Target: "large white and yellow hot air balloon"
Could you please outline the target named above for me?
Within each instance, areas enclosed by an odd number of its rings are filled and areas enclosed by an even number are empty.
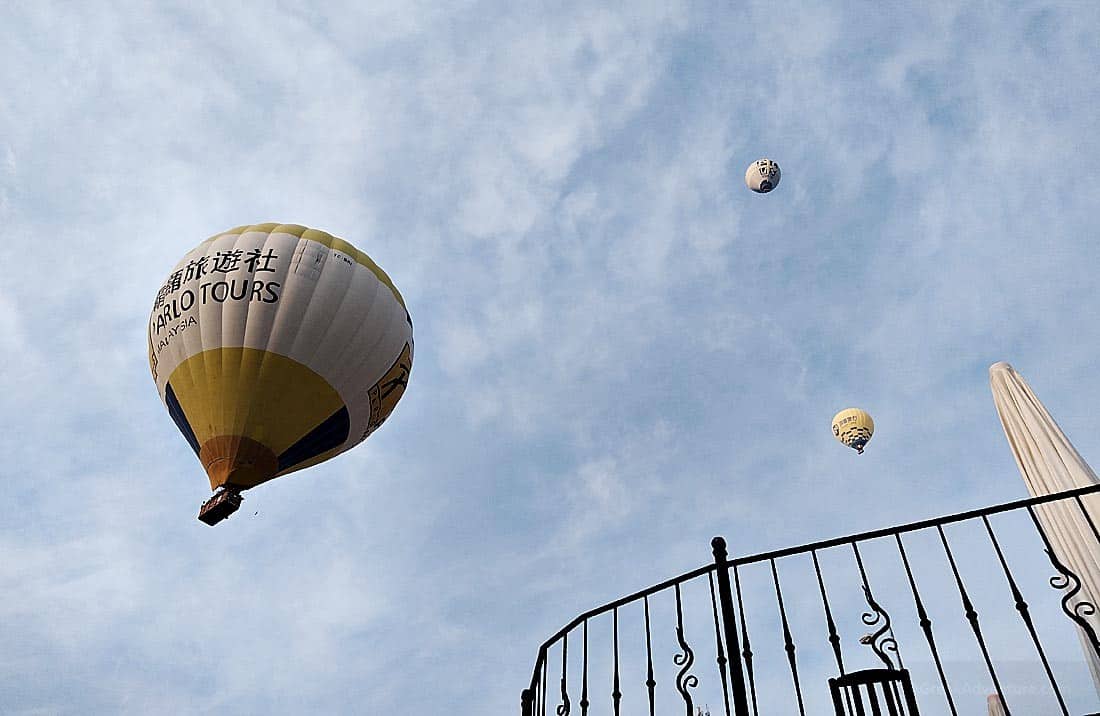
[[[874,434],[874,422],[868,413],[858,408],[847,408],[834,415],[832,422],[832,431],[838,441],[862,454],[867,443]]]
[[[240,503],[240,492],[272,479],[320,463],[359,444],[383,423],[405,391],[413,357],[412,323],[402,297],[387,275],[364,253],[337,237],[301,226],[269,223],[235,228],[207,239],[181,258],[158,293],[150,319],[148,337],[150,367],[158,390],[173,420],[199,458],[217,494],[205,504],[199,518],[212,525],[232,513]]]

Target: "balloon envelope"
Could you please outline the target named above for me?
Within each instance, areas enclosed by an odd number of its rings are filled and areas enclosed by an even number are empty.
[[[223,485],[239,491],[326,460],[359,444],[387,418],[405,391],[413,357],[412,323],[401,296],[387,275],[365,254],[339,238],[301,226],[272,223],[238,227],[208,239],[181,258],[158,293],[150,318],[148,337],[149,360],[153,379],[171,417],[206,469],[212,490]]]
[[[874,432],[874,423],[869,413],[857,408],[846,408],[835,415],[832,421],[832,431],[837,440],[861,453]]]
[[[773,160],[766,158],[762,158],[749,165],[745,174],[745,181],[748,188],[757,193],[767,193],[773,190],[779,183],[781,176],[779,165]]]

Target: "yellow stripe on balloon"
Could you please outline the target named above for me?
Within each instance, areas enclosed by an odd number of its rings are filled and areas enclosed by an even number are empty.
[[[235,436],[247,438],[265,446],[277,456],[344,406],[344,402],[333,387],[318,374],[304,365],[282,355],[251,348],[216,348],[194,355],[179,365],[170,376],[169,381],[200,446],[218,436]]]

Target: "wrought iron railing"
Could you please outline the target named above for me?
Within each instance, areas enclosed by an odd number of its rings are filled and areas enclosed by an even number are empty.
[[[723,537],[712,540],[714,562],[579,615],[540,646],[530,683],[521,696],[522,716],[613,714],[709,714],[711,710],[731,716],[774,714],[957,714],[985,713],[986,697],[998,697],[1006,714],[1095,714],[1100,704],[1080,650],[1100,656],[1100,642],[1092,625],[1098,596],[1082,591],[1080,577],[1058,558],[1045,527],[1053,510],[1078,521],[1100,543],[1095,515],[1100,514],[1100,486],[1095,486],[729,560]]]

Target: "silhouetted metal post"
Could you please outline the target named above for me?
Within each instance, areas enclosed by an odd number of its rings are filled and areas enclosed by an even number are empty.
[[[718,582],[720,606],[727,650],[729,657],[728,663],[735,716],[750,716],[746,693],[744,676],[741,665],[741,649],[737,635],[737,628],[728,569],[729,568],[726,541],[718,535],[711,541],[715,562]]]
[[[524,689],[521,696],[522,716],[533,716],[533,706],[534,694],[531,689]]]

